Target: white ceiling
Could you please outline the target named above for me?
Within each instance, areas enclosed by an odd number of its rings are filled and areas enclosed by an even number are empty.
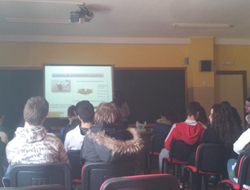
[[[70,12],[78,9],[77,3],[84,3],[78,0],[25,0],[0,0],[0,41],[22,41],[47,42],[100,43],[154,43],[158,44],[171,43],[188,43],[190,38],[195,37],[213,37],[222,42],[227,40],[232,41],[250,42],[250,0],[125,0],[85,0],[84,2],[94,14],[94,18],[89,22],[83,24],[73,23],[68,23]],[[173,23],[231,24],[234,27],[226,28],[174,28]],[[36,23],[14,22],[8,22],[7,18],[30,19],[45,19],[54,22],[60,20],[66,21],[66,23]]]

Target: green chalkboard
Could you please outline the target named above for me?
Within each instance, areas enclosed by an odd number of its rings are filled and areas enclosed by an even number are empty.
[[[114,75],[114,86],[115,90],[121,90],[130,108],[131,114],[129,119],[129,123],[134,123],[138,120],[140,122],[147,121],[147,123],[154,123],[160,116],[162,109],[168,109],[178,113],[182,120],[185,118],[185,103],[186,98],[185,96],[186,92],[185,85],[185,69],[170,70],[164,69],[156,69],[150,70],[135,69],[131,70],[115,70]]]
[[[129,123],[134,123],[138,120],[142,121],[145,120],[149,123],[155,123],[155,120],[160,117],[161,109],[168,108],[178,113],[183,118],[185,118],[185,98],[185,69],[143,69],[132,69],[122,70],[114,69],[114,89],[122,91],[129,106],[131,111],[131,116],[129,119]],[[0,106],[4,106],[6,110],[6,117],[5,122],[8,126],[16,127],[19,121],[22,116],[22,112],[27,99],[33,96],[43,96],[44,92],[43,83],[43,69],[38,70],[12,69],[0,69]],[[53,121],[51,125],[61,125],[68,121],[63,120],[52,120]]]

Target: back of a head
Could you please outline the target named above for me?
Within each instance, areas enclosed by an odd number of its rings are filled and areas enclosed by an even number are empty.
[[[76,111],[79,116],[83,122],[88,123],[93,122],[94,114],[95,114],[94,112],[94,108],[92,104],[88,101],[83,100],[85,101],[78,102],[76,106]]]
[[[249,96],[246,100],[246,101],[250,102],[250,98]]]
[[[220,104],[223,106],[231,107],[231,104],[227,101],[222,101]]]
[[[67,111],[68,117],[70,118],[74,116],[75,116],[76,108],[77,107],[73,105],[69,107]]]
[[[165,116],[170,122],[171,120],[172,125],[174,123],[180,122],[179,116],[173,111],[171,110],[164,110],[161,112],[161,116]]]
[[[209,123],[209,121],[207,117],[205,109],[201,106],[200,107],[199,116],[198,121],[199,121],[205,125],[208,125]]]
[[[49,108],[49,105],[46,99],[43,97],[37,96],[39,97],[33,97],[29,99],[28,100],[25,105],[23,112],[24,118],[25,121],[31,125],[40,125],[43,119],[47,116]]]
[[[117,126],[121,125],[121,123],[122,119],[121,114],[118,107],[113,103],[101,103],[97,108],[94,118],[94,123],[96,124],[101,123],[105,125],[113,126]]]
[[[196,116],[196,114],[200,111],[200,107],[201,107],[199,103],[194,101],[190,102],[187,106],[187,107],[186,111],[188,116]]]
[[[214,104],[212,108],[213,109],[212,122],[212,127],[215,128],[219,135],[220,140],[227,146],[232,145],[238,137],[239,133],[235,119],[232,112],[231,107],[223,105],[224,104]]]

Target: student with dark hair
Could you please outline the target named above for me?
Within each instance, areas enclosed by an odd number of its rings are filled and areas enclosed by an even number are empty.
[[[81,150],[81,155],[83,159],[87,162],[120,162],[132,160],[136,159],[136,157],[141,150],[143,146],[142,140],[136,130],[132,128],[124,129],[122,126],[122,119],[121,114],[117,106],[113,103],[102,103],[97,107],[94,119],[94,125],[90,127],[90,129],[85,138]]]
[[[65,139],[65,135],[67,134],[63,135],[64,131],[64,130],[68,130],[68,129],[71,125],[73,121],[78,119],[77,115],[76,114],[76,107],[75,105],[71,105],[68,109],[67,112],[67,116],[69,120],[69,123],[64,127],[60,130],[60,138],[62,141],[63,143]]]
[[[60,139],[61,139],[63,143],[65,143],[65,139],[68,132],[74,129],[81,124],[81,122],[78,117],[76,111],[77,113],[76,108],[77,107],[73,105],[68,108],[68,112],[69,124],[66,125],[63,129],[62,134],[60,134]]]
[[[168,136],[167,135],[169,132],[171,128],[173,123],[172,123],[171,119],[172,121],[171,115],[172,117],[171,111],[165,110],[164,110],[161,115],[161,118],[157,119],[152,131],[152,133],[153,135],[158,134],[164,135]]]
[[[20,164],[41,164],[48,163],[63,162],[69,165],[68,157],[61,141],[61,140],[51,133],[47,133],[47,131],[42,125],[48,113],[49,105],[45,98],[41,97],[31,97],[25,105],[23,112],[25,123],[24,127],[18,127],[16,130],[14,139],[7,144],[6,150],[7,158],[9,165]]]
[[[198,121],[200,122],[206,126],[210,125],[209,124],[209,121],[207,117],[205,109],[201,106],[200,107],[199,116]]]
[[[222,101],[220,104],[224,107],[226,108],[224,109],[229,109],[229,107],[231,108],[232,116],[233,116],[238,128],[238,129],[240,132],[241,133],[243,132],[242,123],[241,119],[237,110],[235,109],[237,108],[232,107],[230,103],[227,101]]]
[[[225,160],[226,163],[228,159],[232,157],[237,157],[233,151],[233,143],[236,141],[240,134],[238,127],[236,123],[230,106],[225,103],[220,103],[222,104],[214,104],[211,109],[211,111],[209,117],[210,124],[209,126],[205,131],[201,140],[201,143],[223,144],[227,153],[227,160]],[[220,180],[218,176],[210,176],[207,182],[212,185],[214,185],[218,184],[219,180]],[[195,165],[195,153],[191,154],[188,163],[188,165]],[[196,189],[199,189],[201,186],[201,179],[199,176],[195,176],[196,178],[196,185],[197,185]]]
[[[93,125],[94,112],[94,108],[92,104],[88,101],[80,101],[82,102],[78,102],[76,106],[76,110],[78,117],[81,122],[81,124],[76,127],[72,130],[67,133],[66,136],[65,140],[64,145],[66,151],[71,150],[80,150],[85,136],[90,127]]]
[[[200,107],[201,107],[199,103],[197,102],[190,102],[187,107],[186,112],[187,110],[187,118],[185,122],[182,122],[174,124],[171,129],[165,141],[165,148],[161,150],[159,157],[159,168],[161,172],[162,164],[162,159],[165,157],[169,157],[169,153],[171,141],[174,139],[178,140],[182,140],[188,144],[192,145],[196,143],[198,141],[200,141],[206,128],[207,127],[203,124],[197,121],[199,117]]]
[[[232,112],[231,107],[227,107],[221,104],[214,104],[211,109],[211,112],[209,117],[210,123],[210,127],[205,130],[201,143],[206,143],[223,144],[228,150],[228,158],[232,156],[233,148],[233,143],[236,141],[240,134],[238,128],[237,123],[236,123]]]

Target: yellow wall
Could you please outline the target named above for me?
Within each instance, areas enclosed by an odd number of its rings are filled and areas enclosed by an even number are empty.
[[[250,71],[250,46],[246,46],[220,45],[216,45],[214,49],[215,49],[215,62],[216,62],[215,66],[216,70],[245,70],[248,74]],[[226,61],[232,61],[235,63],[232,65],[223,65],[222,63]],[[250,86],[250,75],[247,76],[247,82],[249,88]],[[250,95],[249,93],[248,96]]]
[[[30,44],[26,43],[0,43],[0,53],[0,66],[19,66],[42,67],[44,63],[56,64],[112,64],[116,67],[184,67],[184,59],[188,54],[188,46],[184,45],[171,45],[167,46],[155,45],[99,45],[77,44],[33,43]]]

